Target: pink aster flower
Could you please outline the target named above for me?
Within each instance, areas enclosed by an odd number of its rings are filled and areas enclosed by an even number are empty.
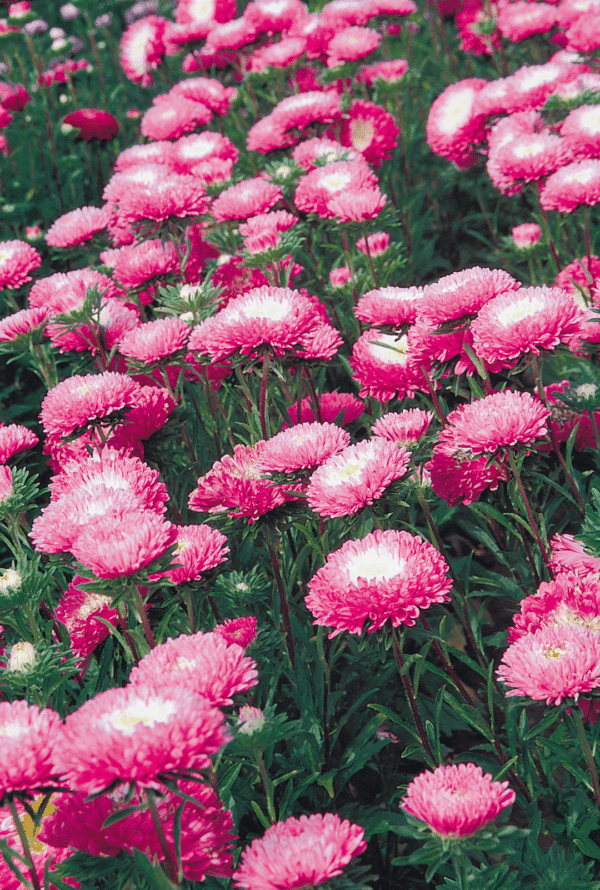
[[[0,733],[2,753],[0,764],[0,798],[14,791],[29,791],[55,784],[57,772],[53,758],[56,749],[61,722],[59,715],[49,709],[40,710],[36,705],[29,706],[26,701],[16,700],[12,702],[0,702]]]
[[[332,163],[343,160],[347,161],[359,159],[359,154],[328,137],[316,137],[299,143],[292,152],[292,157],[298,166],[309,172],[318,166],[317,161],[322,165],[326,163]]]
[[[311,338],[323,321],[315,300],[292,289],[265,286],[250,290],[231,301],[215,315],[207,319],[194,328],[189,343],[190,350],[209,354],[213,361],[220,361],[239,351],[242,355],[252,355],[261,347],[268,346],[270,352],[280,356],[288,352],[296,352],[298,344],[307,347]]]
[[[554,535],[551,541],[551,567],[555,574],[565,572],[576,572],[580,575],[595,574],[600,574],[600,558],[594,557],[585,550],[584,545],[569,534]]]
[[[40,307],[21,310],[0,320],[0,342],[8,342],[16,340],[33,332],[41,326],[45,322],[47,315],[46,309]]]
[[[165,574],[175,585],[199,580],[203,574],[208,572],[226,560],[229,550],[226,537],[217,530],[202,524],[200,525],[176,526],[175,550],[173,558],[173,568]]]
[[[158,67],[162,60],[165,49],[164,45],[165,19],[154,15],[150,15],[136,21],[125,30],[121,38],[120,53],[120,61],[126,76],[131,80],[145,87],[152,82],[151,71]]]
[[[351,515],[381,497],[392,482],[401,478],[407,470],[410,455],[405,448],[398,448],[395,444],[380,438],[374,438],[348,447],[327,459],[312,475],[307,490],[307,499],[309,507],[321,516],[336,517]]]
[[[254,42],[258,36],[258,32],[255,26],[243,17],[240,17],[212,27],[207,38],[203,53],[217,53],[224,50],[237,50]]]
[[[553,349],[561,342],[568,342],[579,333],[584,314],[571,295],[562,289],[543,287],[522,288],[499,295],[485,305],[471,325],[475,353],[488,365],[498,367],[511,367],[523,354],[532,353],[539,356],[541,349]]]
[[[364,237],[357,240],[356,245],[359,250],[367,256],[376,257],[383,255],[388,249],[390,241],[390,237],[388,233],[384,232],[377,232],[367,236],[366,240]]]
[[[46,433],[64,436],[68,436],[78,428],[82,428],[92,421],[101,421],[118,412],[135,406],[141,389],[140,385],[125,375],[113,372],[105,372],[99,375],[73,376],[60,383],[48,392],[42,403],[40,419]]]
[[[328,215],[332,215],[339,223],[352,222],[362,222],[375,218],[384,208],[388,197],[382,194],[378,188],[369,188],[346,192],[335,196],[326,203]]]
[[[370,2],[365,2],[365,0],[331,0],[322,8],[321,17],[324,25],[330,24],[337,31],[344,27],[352,25],[365,25],[369,19],[374,13],[374,5]]]
[[[234,875],[234,885],[245,890],[279,890],[284,887],[288,890],[318,885],[331,878],[341,874],[345,865],[366,849],[363,828],[346,820],[342,821],[337,814],[316,814],[309,816],[291,817],[284,822],[276,823],[267,830],[262,838],[254,840],[243,852],[241,862]]]
[[[57,219],[47,231],[45,238],[48,245],[53,247],[68,248],[86,242],[99,232],[105,229],[109,221],[107,211],[103,208],[85,206],[66,213]]]
[[[77,536],[71,547],[71,551],[77,560],[99,577],[104,578],[116,578],[134,574],[165,553],[175,541],[176,529],[171,523],[165,521],[162,516],[151,511],[132,508],[126,508],[114,515],[100,516],[90,520]]]
[[[250,216],[245,222],[239,224],[239,231],[241,236],[245,238],[251,235],[255,235],[265,231],[272,230],[279,232],[283,232],[288,230],[298,222],[298,217],[284,210],[279,210]]]
[[[571,159],[570,148],[561,137],[544,132],[515,138],[494,151],[490,150],[487,168],[492,180],[502,193],[515,194],[523,183],[537,181],[553,173]]]
[[[165,173],[161,165],[156,165],[161,171],[158,182],[149,185],[141,184],[133,185],[121,196],[117,218],[129,224],[146,219],[157,221],[164,221],[173,216],[181,218],[198,216],[205,212],[208,205],[205,189],[196,177],[186,174]]]
[[[378,167],[382,160],[391,158],[393,152],[397,145],[399,130],[392,115],[376,104],[367,101],[359,100],[353,103],[349,111],[343,118],[340,133],[340,143],[360,153],[366,161]]]
[[[180,96],[203,104],[216,114],[227,115],[232,100],[236,93],[236,89],[232,87],[226,87],[215,78],[203,77],[196,77],[183,80],[173,86],[169,92],[170,96]],[[220,140],[224,142],[230,142],[226,137],[221,136]],[[218,134],[205,134],[211,137],[218,136]]]
[[[500,47],[500,39],[496,25],[497,5],[493,4],[486,6],[479,0],[467,0],[461,3],[455,17],[456,24],[460,38],[460,48],[465,52],[469,52],[475,55],[490,54],[494,51],[498,51]]]
[[[240,618],[230,619],[216,626],[212,634],[222,637],[228,645],[236,644],[245,649],[253,642],[256,637],[257,618],[253,616],[245,616]]]
[[[301,423],[282,431],[264,443],[258,465],[261,470],[266,473],[278,472],[291,473],[303,469],[311,469],[321,464],[332,455],[340,452],[350,444],[349,434],[332,423]]]
[[[287,97],[280,101],[275,107],[270,115],[284,131],[295,129],[304,130],[309,124],[317,122],[324,123],[330,123],[339,118],[341,112],[339,94],[334,90],[327,91],[310,91]]]
[[[484,774],[480,767],[472,763],[461,763],[445,766],[439,766],[432,772],[427,771],[419,775],[409,784],[401,805],[407,813],[427,823],[434,832],[444,838],[460,838],[472,835],[493,821],[501,812],[514,803],[516,795],[509,787],[508,782],[492,781],[491,774]]]
[[[309,423],[316,420],[323,423],[337,423],[341,425],[347,425],[358,419],[364,411],[364,405],[362,401],[349,393],[325,392],[320,394],[318,405],[316,409],[312,398],[303,398],[300,404],[300,414],[298,414],[298,403],[296,402],[288,406],[287,411],[292,425],[299,423]],[[282,429],[287,427],[287,423],[282,425]]]
[[[178,0],[176,7],[176,21],[181,24],[201,22],[211,23],[215,22],[222,23],[231,20],[235,15],[236,6],[234,0],[199,0]]]
[[[541,2],[533,4],[520,0],[520,2],[507,3],[499,6],[497,22],[500,33],[515,43],[537,34],[545,34],[556,24],[557,16],[556,6]]]
[[[542,233],[539,225],[535,223],[523,223],[513,228],[511,234],[516,248],[522,250],[528,249],[536,244],[540,241]]]
[[[355,308],[355,315],[362,321],[378,326],[390,326],[397,328],[404,324],[411,324],[415,322],[425,291],[423,287],[410,286],[405,288],[389,286],[371,290],[365,293],[359,300]]]
[[[113,597],[98,593],[86,591],[81,587],[90,580],[76,575],[64,595],[60,599],[54,611],[54,615],[57,621],[65,626],[69,634],[71,648],[76,659],[84,662],[103,640],[109,636],[110,631],[104,622],[108,622],[116,627],[120,618],[119,611],[110,608]]]
[[[103,297],[117,298],[123,294],[109,277],[88,267],[64,273],[56,273],[40,279],[33,284],[29,293],[29,303],[32,308],[44,308],[48,315],[67,314],[72,311],[81,309],[87,297],[89,290],[94,289]]]
[[[593,206],[600,201],[600,160],[595,158],[577,161],[567,164],[548,177],[540,195],[540,203],[545,210],[556,210],[569,213],[581,204]]]
[[[100,257],[103,261],[110,260],[107,264],[113,267],[115,280],[125,287],[130,288],[140,287],[153,279],[180,272],[180,264],[175,247],[171,242],[164,244],[157,240],[148,240],[134,246],[125,246],[110,252],[110,258],[105,251]]]
[[[505,390],[460,406],[449,414],[446,419],[446,425],[439,435],[438,443],[452,444],[458,447],[466,449],[472,454],[492,453],[507,447],[532,443],[547,434],[547,425],[550,415],[549,410],[537,399],[526,392]]]
[[[597,105],[582,105],[569,112],[562,124],[560,133],[574,160],[578,160],[586,158],[597,158],[600,151],[600,113]]]
[[[500,482],[508,479],[510,474],[507,468],[496,461],[490,461],[488,455],[478,457],[466,447],[447,436],[443,441],[439,441],[434,448],[431,461],[425,466],[429,472],[433,491],[450,505],[455,506],[460,503],[469,504],[477,500],[486,489],[496,490]]]
[[[428,391],[427,381],[418,365],[413,363],[407,334],[385,333],[375,328],[363,333],[354,345],[350,361],[354,379],[361,385],[360,396],[369,395],[381,401],[386,401],[397,396],[401,398],[408,396],[412,398],[417,391]]]
[[[306,39],[301,37],[287,37],[278,42],[261,47],[254,51],[248,61],[247,70],[259,72],[271,67],[280,68],[286,68],[303,56],[306,50]]]
[[[140,128],[142,135],[149,139],[162,140],[175,139],[209,122],[212,117],[212,112],[204,104],[179,96],[165,96],[158,102],[154,99],[154,103],[144,114],[141,121]]]
[[[356,61],[365,57],[378,48],[381,41],[381,36],[375,29],[364,27],[350,26],[337,32],[327,45],[327,66],[332,69],[345,61]]]
[[[408,62],[404,59],[393,59],[395,60],[384,61],[362,67],[355,78],[360,82],[364,82],[369,85],[373,85],[379,78],[388,83],[397,83],[402,79],[408,67]]]
[[[413,626],[421,610],[433,604],[447,601],[452,584],[446,577],[448,566],[441,554],[423,539],[404,531],[376,531],[361,539],[348,541],[339,549],[329,555],[325,564],[310,581],[306,605],[315,617],[315,624],[335,628],[329,637],[334,637],[345,630],[357,634],[362,633],[365,621],[370,620],[369,633],[379,630],[389,619],[395,628],[402,624]]]
[[[371,190],[377,186],[376,177],[364,162],[340,161],[341,162],[327,164],[311,171],[300,179],[295,193],[294,202],[297,209],[307,213],[316,213],[325,218],[333,218],[334,213],[328,209],[329,202],[335,197],[351,190],[356,191],[363,189]]]
[[[488,83],[484,79],[470,78],[451,85],[435,100],[431,107],[427,123],[427,141],[434,153],[463,164],[471,156],[473,146],[481,142],[485,136],[484,124],[485,118],[476,111],[475,101],[480,90]]]
[[[384,438],[401,446],[408,446],[419,441],[426,433],[434,417],[433,412],[415,408],[396,412],[389,412],[381,416],[373,425],[371,429],[372,435]]]
[[[37,250],[26,242],[18,240],[0,241],[0,288],[17,288],[31,280],[30,272],[41,265],[42,259]]]
[[[585,256],[574,260],[562,269],[555,279],[556,285],[562,288],[575,296],[582,295],[587,303],[596,303],[597,291],[597,284],[600,280],[600,258],[596,256],[589,257]]]
[[[115,172],[119,173],[138,166],[148,164],[164,164],[170,167],[172,150],[175,144],[167,140],[161,140],[155,142],[144,144],[136,144],[120,152],[115,161],[114,166]]]
[[[150,651],[133,669],[128,682],[134,687],[141,685],[151,688],[177,688],[188,689],[204,697],[212,705],[222,707],[233,703],[232,696],[239,692],[245,691],[258,683],[258,673],[255,662],[251,658],[244,656],[244,649],[236,643],[229,644],[221,635],[200,632],[190,636],[182,635],[174,639],[170,638]]]
[[[484,304],[500,294],[516,290],[520,285],[512,276],[502,270],[474,267],[460,272],[456,272],[441,278],[437,282],[426,287],[422,298],[417,302],[417,313],[419,318],[433,324],[441,325],[445,322],[452,321],[476,314]]]
[[[306,13],[306,7],[298,0],[279,0],[278,4],[267,0],[254,0],[244,9],[243,18],[259,33],[266,33],[271,34],[288,31],[297,20],[302,20]]]
[[[260,177],[256,177],[249,180],[245,180],[230,187],[220,194],[215,200],[211,208],[211,212],[215,220],[219,222],[230,219],[242,219],[264,213],[272,208],[283,197],[282,189]]]
[[[160,775],[176,771],[199,771],[210,765],[210,758],[227,740],[223,727],[223,713],[191,690],[179,688],[160,688],[130,685],[123,688],[113,688],[96,695],[67,717],[55,747],[53,768],[75,789],[91,793],[103,790],[117,781],[134,782],[147,786],[154,785]],[[90,738],[95,740],[90,747]]]
[[[527,633],[535,633],[542,628],[568,625],[585,627],[597,634],[600,630],[600,580],[597,574],[591,572],[582,576],[575,571],[560,571],[553,581],[541,583],[536,593],[523,599],[520,604],[520,612],[513,617],[513,627],[509,628],[508,642],[512,643]]]
[[[264,443],[260,442],[253,446],[236,445],[233,456],[225,455],[221,461],[217,461],[209,472],[198,479],[198,486],[189,496],[188,507],[194,511],[212,513],[227,512],[234,517],[247,517],[249,523],[256,521],[260,516],[284,504],[288,498],[285,489],[265,478],[259,469],[258,464]]]
[[[578,698],[581,693],[588,693],[600,687],[600,633],[578,625],[559,625],[544,627],[533,633],[526,633],[508,647],[497,670],[497,676],[508,688],[507,696],[526,696],[534,700],[559,705],[566,698]]]
[[[505,111],[511,113],[531,109],[542,108],[548,96],[557,90],[562,84],[567,83],[575,77],[584,69],[556,61],[551,61],[542,65],[525,65],[509,78],[509,89],[506,96]]]
[[[39,440],[38,436],[26,427],[16,424],[4,425],[0,423],[0,464],[5,464],[14,456],[38,444]]]
[[[120,354],[145,364],[155,363],[167,358],[171,358],[185,349],[190,333],[190,328],[188,324],[178,317],[168,317],[145,323],[127,332],[123,338],[119,341],[118,350]]]
[[[29,851],[33,865],[39,884],[43,886],[47,869],[47,886],[53,889],[57,886],[53,880],[53,873],[57,866],[73,853],[69,850],[56,848],[41,841],[35,827],[30,823],[33,829],[29,838]],[[25,851],[8,806],[0,808],[0,836],[4,842],[8,844],[12,851],[22,858],[16,860],[26,880],[30,878],[31,873],[28,866],[24,865],[25,859]],[[24,883],[15,873],[3,857],[0,866],[0,880],[3,890],[22,890]],[[21,822],[30,818],[18,799],[15,803]],[[79,888],[80,884],[73,878],[62,878],[68,886]],[[39,795],[36,800],[41,801],[43,795]]]

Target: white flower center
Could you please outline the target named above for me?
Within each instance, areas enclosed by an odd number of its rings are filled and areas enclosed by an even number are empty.
[[[502,311],[497,316],[499,323],[506,327],[517,323],[543,310],[545,303],[541,298],[527,296],[517,300]]]
[[[446,100],[440,115],[439,127],[442,132],[449,135],[454,133],[466,124],[470,117],[475,94],[472,88],[469,87],[456,92]]]
[[[369,351],[374,359],[384,364],[396,364],[406,365],[408,360],[408,339],[406,334],[398,339],[392,334],[379,334],[376,341],[369,343]]]
[[[359,579],[370,581],[382,581],[389,580],[403,572],[407,563],[406,559],[398,557],[394,554],[376,547],[372,547],[365,552],[352,557],[347,561],[346,570],[350,581],[356,585]]]
[[[127,736],[133,735],[140,725],[151,727],[158,723],[168,724],[177,711],[177,706],[175,702],[161,699],[154,699],[147,702],[140,699],[131,701],[127,706],[104,717],[101,724],[103,728],[109,730],[114,729]]]

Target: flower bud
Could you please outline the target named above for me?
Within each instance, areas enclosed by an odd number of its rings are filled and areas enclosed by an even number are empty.
[[[9,660],[7,667],[8,670],[22,672],[28,671],[35,663],[37,659],[35,648],[30,642],[22,641],[14,644],[12,647]]]

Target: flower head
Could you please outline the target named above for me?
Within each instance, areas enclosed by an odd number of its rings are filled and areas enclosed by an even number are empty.
[[[79,130],[79,137],[86,141],[90,141],[94,139],[103,140],[108,140],[113,138],[119,133],[120,125],[113,115],[100,109],[88,108],[83,108],[69,114],[64,118],[64,123]]]
[[[60,383],[48,392],[43,401],[40,416],[41,422],[47,434],[67,436],[92,421],[100,421],[137,405],[141,386],[129,377],[115,372],[105,372],[99,375],[73,376]]]
[[[329,555],[325,564],[311,580],[306,603],[318,625],[335,628],[329,636],[334,637],[345,630],[351,633],[361,634],[366,620],[370,622],[368,633],[381,629],[389,620],[395,628],[402,624],[412,626],[422,609],[447,600],[452,583],[447,577],[448,565],[436,549],[421,538],[404,531],[381,531],[377,530],[360,540],[348,541],[339,549]]]
[[[354,101],[348,113],[343,119],[340,134],[340,142],[344,145],[359,153],[368,162],[376,167],[380,166],[382,160],[390,158],[397,144],[399,131],[392,115],[376,104],[362,100]]]
[[[470,836],[493,821],[503,810],[512,805],[516,795],[509,787],[508,782],[494,782],[490,774],[483,774],[482,768],[472,763],[460,763],[447,766],[439,766],[432,772],[421,773],[409,785],[401,806],[406,812],[427,823],[434,832],[445,838],[460,838]]]
[[[52,225],[46,233],[46,242],[49,246],[65,248],[74,246],[88,241],[96,234],[106,228],[109,220],[107,212],[104,208],[85,206],[74,210],[60,216]]]
[[[30,272],[40,266],[42,261],[41,256],[35,248],[23,241],[18,240],[0,241],[0,290],[6,287],[17,288],[31,280]]]
[[[241,862],[234,875],[234,885],[245,890],[292,890],[316,886],[342,873],[342,869],[353,858],[366,849],[362,828],[346,820],[342,821],[338,815],[329,813],[308,816],[291,817],[284,822],[276,823],[267,830],[262,838],[254,840],[243,852]]]
[[[18,700],[11,702],[0,702],[0,798],[9,793],[16,791],[31,791],[54,783],[57,772],[53,759],[60,723],[60,716],[50,709],[41,710],[35,705],[30,706],[26,701]]]
[[[264,443],[259,460],[259,467],[264,473],[279,472],[290,473],[301,469],[314,468],[333,455],[338,453],[349,445],[350,437],[345,431],[330,423],[301,423],[282,431]]]

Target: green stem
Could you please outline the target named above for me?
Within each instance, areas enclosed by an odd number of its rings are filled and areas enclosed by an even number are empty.
[[[295,669],[295,651],[294,642],[291,625],[290,614],[285,589],[280,571],[276,553],[272,543],[268,540],[267,545],[271,562],[273,569],[280,602],[286,637],[286,643],[291,664],[293,669]]]
[[[142,623],[146,639],[151,649],[156,647],[157,643],[151,628],[145,607],[138,587],[134,585],[132,592],[135,606]]]
[[[145,792],[149,808],[153,822],[165,860],[168,875],[171,881],[178,887],[180,887],[178,864],[168,844],[160,818],[156,804],[155,797],[155,793],[151,788],[146,788]]]
[[[39,879],[34,865],[27,836],[18,814],[14,800],[10,797],[8,801],[8,806],[10,810],[14,824],[20,839],[23,849],[24,855],[28,865],[32,878],[32,882],[34,890],[41,890]]]
[[[549,554],[538,529],[536,520],[520,474],[518,469],[513,450],[510,446],[506,446],[506,451],[511,471],[517,485],[529,522],[534,537],[540,550],[545,563],[551,572]]]
[[[392,626],[392,638],[394,655],[411,710],[416,729],[426,756],[432,764],[436,763],[435,758],[428,739],[418,707],[413,687],[407,672],[404,668],[405,664],[403,658],[401,646],[397,636],[396,629]]]
[[[267,807],[267,811],[272,824],[277,823],[277,818],[274,801],[274,788],[265,766],[262,752],[257,750],[255,753],[256,761],[258,769],[265,795]]]
[[[579,708],[576,704],[571,713],[581,747],[586,761],[592,784],[596,804],[600,809],[600,784],[594,756],[591,750],[583,722],[582,716]]]

